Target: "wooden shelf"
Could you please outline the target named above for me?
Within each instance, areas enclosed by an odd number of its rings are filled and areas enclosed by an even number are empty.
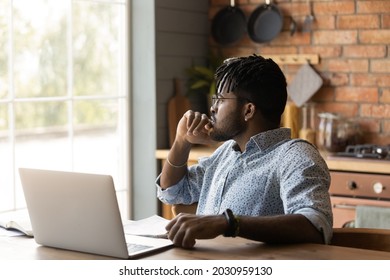
[[[274,55],[264,55],[264,57],[270,58],[276,62],[277,64],[284,65],[297,65],[304,64],[308,63],[313,65],[318,64],[319,64],[319,55],[317,54],[276,54]]]

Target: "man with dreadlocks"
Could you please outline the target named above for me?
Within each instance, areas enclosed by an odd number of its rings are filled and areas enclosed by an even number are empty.
[[[156,181],[159,200],[169,204],[198,204],[196,214],[180,214],[167,224],[168,236],[175,245],[187,248],[193,247],[197,239],[209,239],[221,235],[233,237],[237,236],[269,243],[296,243],[300,242],[329,243],[332,233],[332,214],[328,192],[330,177],[326,164],[314,146],[302,139],[291,139],[289,128],[280,128],[280,120],[287,100],[286,79],[278,65],[274,61],[255,55],[247,57],[232,58],[225,61],[216,71],[217,94],[213,99],[210,116],[192,111],[186,112],[179,122],[176,137],[160,175]],[[209,144],[214,141],[224,141],[210,157],[200,159],[198,164],[188,167],[186,163],[193,144]]]

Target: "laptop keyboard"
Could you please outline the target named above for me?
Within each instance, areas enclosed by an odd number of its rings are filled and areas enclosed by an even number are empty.
[[[131,243],[127,243],[128,252],[131,253],[132,253],[146,249],[152,248],[152,246],[137,244]]]

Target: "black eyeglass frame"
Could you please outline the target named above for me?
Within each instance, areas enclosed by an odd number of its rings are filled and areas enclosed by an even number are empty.
[[[213,95],[211,98],[212,102],[212,106],[214,107],[217,106],[219,101],[221,100],[230,99],[234,99],[245,100],[249,102],[250,102],[250,100],[246,98],[242,97],[222,97],[217,95]]]

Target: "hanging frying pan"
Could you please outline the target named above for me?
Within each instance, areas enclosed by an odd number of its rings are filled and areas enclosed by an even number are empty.
[[[280,32],[283,26],[283,17],[282,13],[278,7],[270,2],[270,0],[265,0],[266,3],[256,8],[252,13],[248,21],[248,31],[250,38],[254,41],[259,43],[263,43],[268,42],[275,38]]]
[[[228,45],[233,43],[241,39],[246,32],[246,28],[247,24],[245,15],[241,9],[235,6],[235,1],[231,0],[230,6],[228,6],[219,11],[213,19],[212,22],[212,30],[211,28],[212,35],[216,42],[222,45]]]

